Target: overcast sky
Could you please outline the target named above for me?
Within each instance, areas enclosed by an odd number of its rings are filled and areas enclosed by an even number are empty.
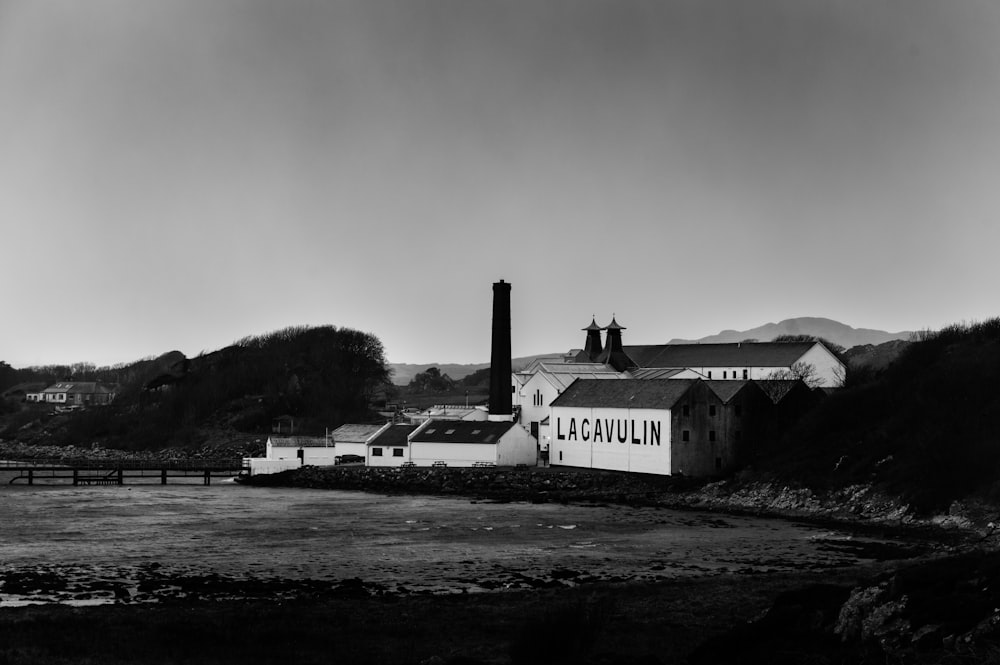
[[[856,327],[909,330],[996,317],[1000,269],[1000,3],[992,0],[468,0],[0,0],[0,358],[15,366],[86,361],[107,365],[178,350],[190,356],[286,326],[332,324],[375,333],[392,362],[489,362],[492,282],[511,281],[513,356],[580,348],[592,314],[603,325],[615,314],[629,343],[659,343],[800,316],[825,316]]]

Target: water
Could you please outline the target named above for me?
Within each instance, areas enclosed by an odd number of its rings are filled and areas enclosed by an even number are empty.
[[[48,600],[78,604],[162,599],[191,592],[170,581],[175,578],[214,578],[216,594],[232,594],[249,580],[285,580],[290,585],[306,581],[333,584],[356,578],[382,593],[451,593],[612,580],[652,580],[683,576],[831,568],[865,561],[875,556],[868,541],[844,532],[786,521],[651,508],[517,503],[475,503],[468,499],[425,496],[392,496],[344,491],[251,487],[223,483],[214,485],[148,485],[72,488],[64,485],[0,486],[0,581],[0,607]]]

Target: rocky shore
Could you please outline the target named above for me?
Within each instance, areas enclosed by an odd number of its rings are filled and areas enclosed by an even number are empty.
[[[349,465],[333,467],[308,467],[276,474],[254,476],[243,481],[255,485],[340,489],[390,493],[456,495],[485,500],[543,502],[595,502],[708,510],[803,519],[826,520],[861,525],[931,531],[947,539],[988,537],[993,532],[994,507],[972,503],[955,504],[943,515],[920,515],[894,497],[879,493],[870,486],[857,485],[822,494],[806,488],[797,488],[777,483],[736,478],[713,482],[686,478],[567,468],[430,468],[370,467]]]

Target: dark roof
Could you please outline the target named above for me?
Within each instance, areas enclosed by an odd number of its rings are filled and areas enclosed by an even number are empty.
[[[662,409],[671,408],[699,380],[695,379],[673,379],[655,380],[625,379],[610,381],[578,379],[550,404],[555,407],[657,408]]]
[[[723,403],[727,403],[736,395],[752,382],[748,380],[708,380],[704,382]]]
[[[741,342],[720,344],[671,344],[656,346],[626,346],[625,351],[641,367],[690,367],[721,366],[744,367],[748,366],[769,367],[788,367],[797,361],[818,342]]]
[[[407,445],[409,434],[413,432],[419,425],[403,424],[396,424],[388,428],[381,434],[368,444],[370,446],[400,446]]]
[[[437,421],[433,420],[413,438],[413,442],[488,443],[495,443],[515,425],[510,421],[499,422],[487,421],[455,421],[445,420]]]

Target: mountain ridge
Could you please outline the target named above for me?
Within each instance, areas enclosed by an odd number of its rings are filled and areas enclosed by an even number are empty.
[[[875,346],[891,341],[907,341],[914,334],[910,331],[892,332],[867,328],[855,328],[832,319],[821,317],[798,317],[783,320],[777,323],[768,323],[744,331],[724,330],[716,334],[696,339],[671,339],[669,344],[697,343],[727,343],[755,339],[759,341],[769,341],[780,335],[811,335],[822,338],[848,349],[858,346],[871,345]],[[406,386],[414,376],[430,367],[438,367],[442,372],[457,380],[490,365],[486,362],[469,364],[447,363],[388,363],[393,372],[393,384]],[[512,359],[512,365],[516,369],[537,358],[564,355],[565,352],[541,354]]]

